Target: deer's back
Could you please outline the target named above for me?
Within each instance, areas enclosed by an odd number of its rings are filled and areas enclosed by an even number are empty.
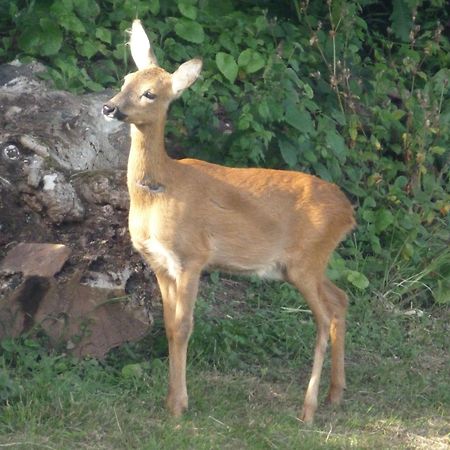
[[[249,169],[229,168],[191,159],[176,161],[172,174],[173,182],[166,186],[165,192],[148,197],[148,201],[133,206],[133,198],[130,213],[130,232],[136,247],[156,264],[167,265],[174,273],[183,265],[183,261],[191,261],[194,254],[200,265],[223,268],[236,272],[253,273],[274,278],[282,278],[282,268],[288,258],[302,258],[306,254],[319,251],[326,254],[325,259],[354,223],[352,206],[342,192],[334,185],[307,174],[296,172],[261,169]]]

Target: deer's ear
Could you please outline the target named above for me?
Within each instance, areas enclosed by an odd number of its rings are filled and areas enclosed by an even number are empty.
[[[131,51],[132,57],[136,65],[139,70],[148,68],[152,66],[156,66],[158,65],[156,57],[151,47],[150,42],[143,28],[140,20],[134,20],[132,26],[130,39],[129,43]]]
[[[195,82],[199,75],[201,71],[202,65],[202,60],[198,59],[192,59],[182,64],[172,75],[172,86],[173,92],[176,97],[180,96],[183,91]]]

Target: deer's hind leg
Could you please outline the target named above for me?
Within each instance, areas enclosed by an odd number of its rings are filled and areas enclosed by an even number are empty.
[[[345,361],[344,363],[345,347],[346,317],[348,303],[348,299],[346,294],[329,280],[325,278],[322,284],[321,295],[325,302],[331,317],[330,329],[329,330],[331,341],[331,380],[330,387],[327,399],[330,403],[337,404],[342,400],[344,390],[346,386],[345,377]]]
[[[322,273],[318,272],[320,276],[311,272],[295,271],[295,269],[288,272],[288,280],[300,291],[312,312],[316,323],[316,339],[313,364],[310,380],[306,392],[302,411],[299,418],[306,423],[312,423],[318,404],[318,398],[319,386],[324,360],[326,353],[332,317],[321,295]]]

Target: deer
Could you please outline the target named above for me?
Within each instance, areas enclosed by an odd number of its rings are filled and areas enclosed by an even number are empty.
[[[261,168],[232,168],[195,159],[172,159],[165,150],[164,133],[169,104],[197,80],[201,72],[202,60],[195,58],[183,63],[171,74],[159,66],[152,47],[140,20],[136,19],[132,24],[129,43],[132,57],[138,70],[126,75],[120,92],[101,107],[105,118],[130,124],[131,144],[127,168],[127,184],[130,200],[128,227],[132,244],[154,272],[162,297],[164,326],[168,341],[169,361],[167,408],[177,418],[188,408],[186,369],[188,342],[193,329],[193,314],[201,275],[204,270],[220,270],[237,274],[255,274],[264,278],[288,281],[299,290],[312,312],[316,327],[316,338],[311,375],[298,419],[308,424],[312,423],[318,404],[319,384],[329,339],[331,343],[331,381],[327,400],[333,404],[340,403],[346,386],[344,361],[346,322],[348,296],[325,275],[331,253],[355,225],[353,206],[343,192],[334,184],[307,173]]]

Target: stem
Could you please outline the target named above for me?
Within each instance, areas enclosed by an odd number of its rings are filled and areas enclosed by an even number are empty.
[[[331,33],[332,38],[333,50],[333,74],[336,78],[336,45],[335,40],[336,30],[333,23],[333,19],[331,9],[331,2],[328,2],[328,6],[329,18],[331,27],[332,35]]]
[[[334,35],[336,31],[333,24],[330,5],[328,5],[329,11],[330,22],[333,33],[332,37],[333,41],[333,65],[332,74],[336,80],[336,52],[335,37]],[[327,69],[331,72],[331,66],[326,57],[317,39],[316,45],[320,55]],[[345,115],[345,111],[337,85],[335,89],[332,85],[331,87],[336,93],[337,98],[341,112]],[[305,22],[311,34],[314,34],[314,31],[311,26],[305,13]],[[298,5],[295,1],[294,3],[296,6],[296,10],[299,14],[302,12],[298,9]],[[338,26],[340,22],[339,19]]]
[[[331,9],[331,2],[329,2],[328,5],[330,25],[331,25],[331,31],[333,51],[333,74],[334,80],[336,84],[334,88],[336,94],[341,111],[345,116],[345,111],[343,105],[340,94],[337,81],[337,75],[336,67],[337,63],[336,54],[336,41],[335,37],[336,35],[337,27],[334,26],[333,21]],[[339,19],[338,26],[339,26],[340,21]]]
[[[299,1],[293,0],[294,5],[299,23],[301,22],[301,10],[299,6]]]
[[[440,96],[438,110],[438,115],[442,114],[441,113],[442,106],[444,94],[444,87],[445,83],[443,82],[442,84]]]

